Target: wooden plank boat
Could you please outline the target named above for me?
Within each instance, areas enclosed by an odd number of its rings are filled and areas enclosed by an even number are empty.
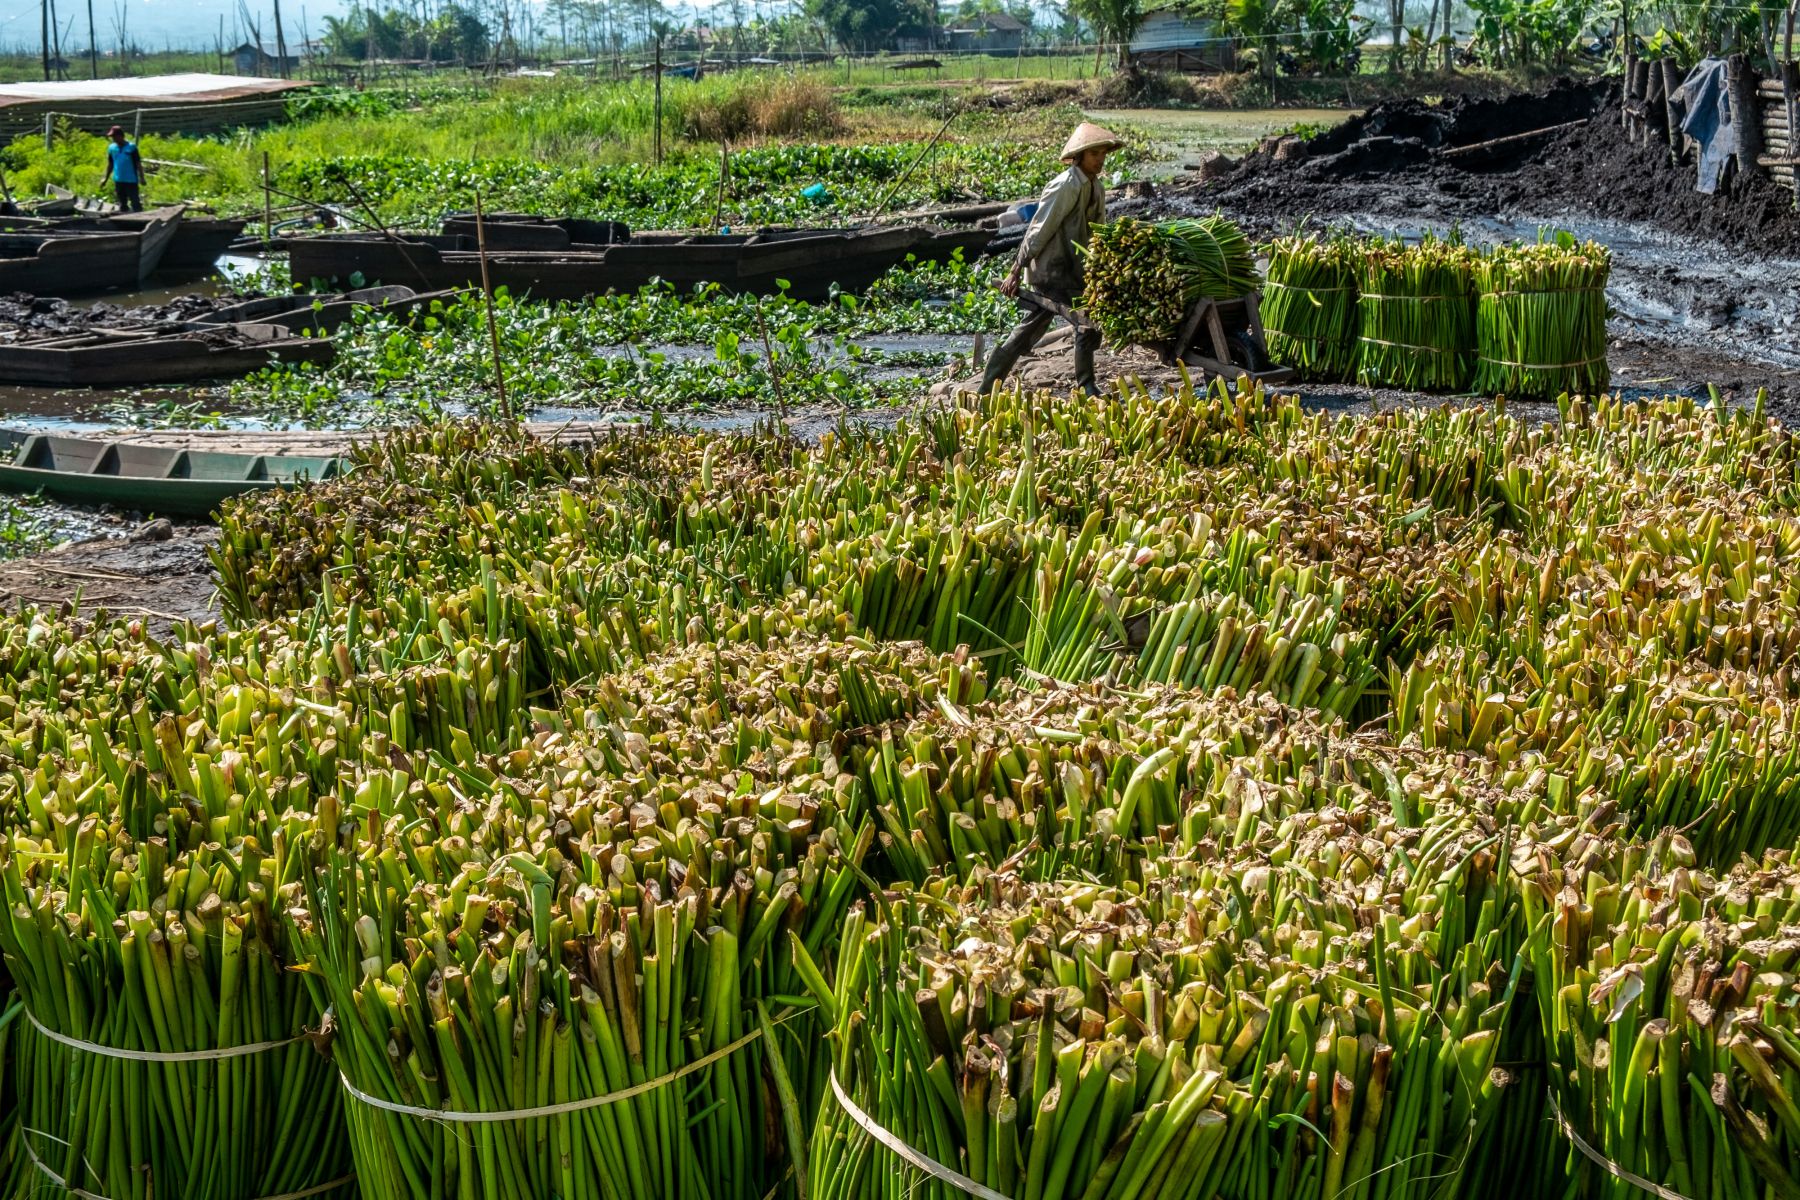
[[[175,226],[172,238],[157,268],[159,273],[210,273],[218,260],[241,234],[247,222],[243,220],[184,214]],[[122,214],[106,218],[112,222],[124,225],[142,222],[146,214]]]
[[[137,229],[65,227],[66,221],[26,217],[0,219],[0,292],[27,292],[47,296],[64,296],[135,287],[157,268],[171,241],[183,207],[178,205],[144,213]]]
[[[981,230],[947,230],[921,225],[815,230],[766,230],[751,234],[630,233],[614,223],[506,216],[486,223],[489,274],[494,285],[539,299],[574,299],[610,291],[630,292],[658,279],[684,291],[709,282],[737,293],[774,294],[785,280],[788,294],[800,300],[822,300],[835,288],[859,291],[910,255],[944,259],[957,249],[969,256],[983,248],[990,235]],[[472,220],[452,217],[443,233],[392,238],[360,233],[289,239],[291,274],[296,280],[361,278],[428,290],[481,284],[481,264]],[[608,235],[614,240],[577,240]]]
[[[0,383],[56,387],[127,387],[189,382],[247,374],[276,362],[329,363],[335,352],[330,339],[300,337],[284,326],[260,323],[235,324],[173,331],[151,327],[135,329],[90,328],[82,332],[17,343],[0,343]]]
[[[255,299],[221,309],[193,320],[189,326],[200,328],[249,322],[278,326],[292,332],[331,333],[350,320],[358,308],[374,308],[396,316],[410,316],[436,301],[448,302],[462,293],[454,289],[422,293],[405,286],[384,286],[337,293],[299,293]]]
[[[208,272],[242,232],[246,222],[183,212],[168,234],[165,246],[153,270],[162,274],[187,274]],[[161,209],[138,213],[114,212],[84,212],[46,220],[46,228],[82,232],[149,232],[159,223]]]
[[[75,193],[57,185],[46,185],[46,197],[26,205],[27,210],[31,215],[45,217],[73,215],[77,209],[77,198]]]
[[[71,503],[106,504],[148,513],[189,516],[209,516],[225,499],[247,492],[335,477],[345,468],[341,459],[303,456],[226,453],[0,430],[0,445],[14,450],[10,462],[0,463],[0,489],[17,492],[39,492]]]

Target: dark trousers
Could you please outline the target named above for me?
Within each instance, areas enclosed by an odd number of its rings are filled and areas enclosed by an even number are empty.
[[[1012,371],[1018,360],[1033,348],[1044,336],[1055,317],[1051,311],[1021,300],[1022,317],[1020,322],[994,352],[987,365],[980,387],[981,394],[987,394]],[[1099,393],[1095,378],[1095,355],[1101,340],[1100,332],[1089,325],[1076,327],[1074,355],[1077,384],[1090,395]]]
[[[116,203],[122,211],[141,212],[142,208],[140,193],[140,184],[115,181],[114,186]]]

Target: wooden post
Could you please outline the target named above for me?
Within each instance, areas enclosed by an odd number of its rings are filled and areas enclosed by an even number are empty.
[[[1761,177],[1764,172],[1759,160],[1763,149],[1761,110],[1755,79],[1744,54],[1733,54],[1727,60],[1728,95],[1735,135],[1734,155],[1739,175],[1754,178]]]
[[[265,150],[262,154],[262,166],[264,201],[264,213],[265,219],[264,232],[265,240],[273,239],[272,204],[270,154]]]
[[[51,113],[46,113],[44,117],[44,144],[46,152],[53,150],[53,119]]]
[[[654,142],[654,163],[660,167],[663,155],[662,143],[663,85],[662,34],[658,32],[655,38],[654,65],[654,115],[655,127],[653,136]]]
[[[1632,115],[1634,83],[1636,75],[1636,58],[1628,43],[1624,65],[1621,92],[1621,124],[1629,137],[1632,126]]]
[[[1681,119],[1675,104],[1675,98],[1681,87],[1682,75],[1677,63],[1672,59],[1664,59],[1660,64],[1662,76],[1662,88],[1664,108],[1664,122],[1672,157],[1678,161],[1682,156],[1684,137],[1680,129]]]
[[[729,177],[729,143],[721,140],[721,160],[718,190],[712,224],[712,232],[716,234],[721,226],[722,209]]]
[[[513,417],[505,386],[492,287],[490,279],[485,239],[484,211],[481,196],[478,190],[475,194],[477,240],[484,298],[495,369],[495,378],[502,418],[510,423]]]

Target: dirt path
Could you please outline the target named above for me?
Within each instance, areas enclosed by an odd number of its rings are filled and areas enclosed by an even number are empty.
[[[91,617],[100,609],[114,616],[143,618],[156,636],[166,635],[179,621],[206,621],[219,616],[207,551],[218,542],[218,529],[203,525],[176,526],[165,520],[148,523],[128,538],[95,538],[29,557],[0,562],[0,605],[10,610],[32,606]]]

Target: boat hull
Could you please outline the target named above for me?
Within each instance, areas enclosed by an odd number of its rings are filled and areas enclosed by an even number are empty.
[[[238,325],[174,334],[122,334],[90,333],[18,345],[0,345],[0,383],[54,387],[130,387],[189,382],[245,375],[277,362],[326,364],[336,353],[329,339],[297,337],[283,327],[271,325]]]
[[[15,447],[13,462],[0,464],[0,490],[40,493],[77,504],[107,504],[148,513],[176,516],[208,516],[227,499],[250,492],[334,477],[343,469],[341,459],[294,456],[233,454],[21,433],[0,430],[0,442]]]
[[[971,255],[987,240],[984,231],[953,232],[917,227],[880,227],[861,230],[783,231],[754,235],[640,234],[616,243],[563,242],[569,235],[556,225],[499,222],[488,227],[487,275],[493,286],[542,300],[570,300],[610,292],[631,292],[658,280],[684,291],[711,284],[732,292],[765,295],[784,291],[795,299],[817,301],[835,291],[861,291],[909,256],[947,258],[955,248]],[[457,220],[446,234],[390,239],[365,235],[333,235],[289,241],[291,273],[296,280],[360,280],[431,290],[482,285],[482,256]]]

